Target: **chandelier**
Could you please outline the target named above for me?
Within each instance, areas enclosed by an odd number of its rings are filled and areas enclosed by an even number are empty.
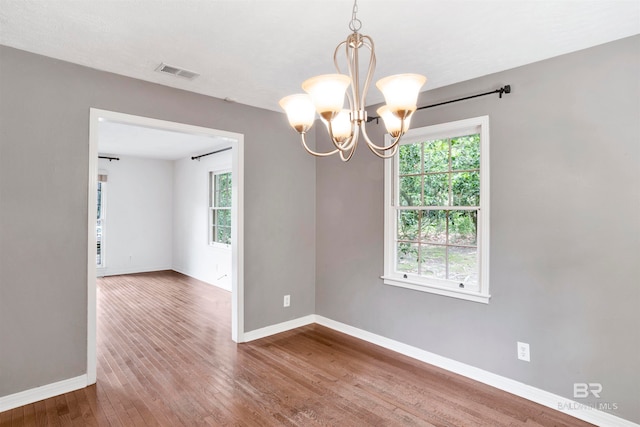
[[[391,144],[380,146],[371,141],[366,132],[367,114],[365,110],[367,93],[375,70],[376,60],[374,44],[371,37],[359,33],[362,23],[356,16],[358,8],[355,0],[349,27],[352,33],[335,48],[334,61],[337,73],[316,76],[304,81],[302,87],[306,94],[295,94],[282,98],[279,103],[286,113],[289,123],[301,136],[302,144],[305,150],[312,155],[324,157],[338,153],[342,161],[348,161],[355,151],[360,135],[364,139],[371,151],[379,157],[388,158],[396,154],[401,138],[409,128],[411,117],[416,110],[417,97],[421,88],[426,81],[426,77],[416,74],[401,74],[385,77],[376,82],[376,86],[383,93],[386,104],[376,111],[383,120],[387,131],[393,138]],[[316,152],[308,147],[305,135],[314,124],[316,110],[325,125],[334,148],[327,152]],[[368,55],[368,65],[363,84],[361,85],[360,64],[360,48]],[[338,61],[338,55],[342,48],[346,56],[348,75],[342,73]],[[349,109],[344,108],[345,95],[348,102]],[[351,85],[351,92],[347,91]]]

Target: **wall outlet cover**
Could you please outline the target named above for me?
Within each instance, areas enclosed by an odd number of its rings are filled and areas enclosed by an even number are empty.
[[[528,343],[518,342],[517,343],[517,356],[519,360],[530,362],[530,347]]]

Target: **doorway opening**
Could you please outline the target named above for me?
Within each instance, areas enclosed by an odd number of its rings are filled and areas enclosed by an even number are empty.
[[[105,203],[98,204],[98,197],[105,194],[97,188],[105,189],[100,183],[102,179],[110,179],[98,162],[98,154],[102,155],[101,130],[110,125],[116,129],[128,126],[147,132],[156,131],[171,132],[185,136],[191,136],[193,140],[208,140],[211,144],[208,148],[215,147],[230,154],[230,171],[233,178],[230,184],[230,201],[231,206],[229,214],[230,230],[230,264],[231,316],[231,339],[236,342],[243,342],[243,220],[244,166],[244,142],[242,134],[103,110],[90,108],[90,125],[88,225],[88,306],[87,367],[88,383],[93,384],[96,380],[96,274],[110,266],[115,268],[117,257],[111,258],[106,256],[110,249],[105,243],[108,238],[104,221],[98,222],[99,214],[106,213]],[[176,172],[180,167],[188,173],[192,164],[194,169],[213,168],[200,159],[202,152],[192,152],[192,157],[174,162]],[[129,143],[127,147],[118,147],[117,143],[109,146],[112,152],[106,154],[124,154],[134,156],[141,156],[134,151],[142,148]],[[166,150],[185,149],[186,144],[176,144]],[[203,223],[204,240],[207,241],[207,224]],[[154,155],[161,150],[159,146],[155,146]],[[171,154],[185,157],[184,152]],[[133,255],[129,255],[129,261],[132,262]],[[206,153],[205,146],[200,146]],[[153,184],[146,187],[153,188]]]

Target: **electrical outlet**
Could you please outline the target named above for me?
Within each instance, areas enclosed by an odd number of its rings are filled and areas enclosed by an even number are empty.
[[[517,356],[519,360],[530,362],[530,347],[528,343],[518,342],[517,343]]]
[[[284,297],[284,301],[283,306],[285,307],[289,307],[290,305],[290,295],[285,295]]]

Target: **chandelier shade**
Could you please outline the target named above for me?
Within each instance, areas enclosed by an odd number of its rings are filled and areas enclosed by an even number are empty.
[[[302,84],[302,89],[310,95],[316,110],[321,117],[328,121],[332,119],[343,109],[346,90],[351,83],[349,76],[341,74],[328,74],[318,76],[305,80]]]
[[[294,129],[300,133],[304,133],[311,128],[315,120],[315,109],[310,96],[306,94],[294,94],[281,99],[279,103],[282,108],[286,111],[289,123]]]
[[[391,112],[399,117],[406,117],[415,111],[417,107],[417,100],[420,89],[426,81],[426,77],[418,74],[400,74],[382,78],[376,83],[376,87],[383,93],[385,100],[387,106]]]
[[[395,138],[403,134],[408,130],[410,125],[411,115],[408,116],[402,119],[396,114],[386,105],[385,105],[377,109],[378,116],[382,118],[384,122],[386,130],[391,136]]]
[[[380,158],[388,158],[394,156],[398,149],[400,139],[409,129],[411,116],[416,111],[417,97],[427,78],[418,74],[401,74],[389,76],[379,80],[376,85],[384,96],[386,104],[377,110],[379,117],[383,119],[387,132],[394,138],[388,146],[377,145],[367,136],[366,127],[368,120],[366,109],[366,96],[375,70],[376,60],[374,44],[371,37],[358,33],[362,23],[356,18],[357,8],[357,0],[355,0],[351,20],[349,27],[352,32],[345,41],[339,43],[334,52],[334,62],[337,73],[320,75],[305,80],[302,84],[302,88],[307,94],[290,95],[280,100],[280,106],[285,110],[290,124],[301,136],[302,145],[307,152],[316,156],[329,156],[337,153],[344,162],[349,161],[356,149],[361,136],[371,151]],[[306,142],[306,134],[314,124],[316,111],[325,124],[333,147],[329,152],[317,152],[309,148]],[[348,75],[341,72],[337,55],[344,51],[346,58]],[[360,59],[369,57],[366,72],[360,73]],[[361,57],[360,50],[365,53]]]
[[[342,109],[330,122],[325,120],[323,120],[328,130],[338,142],[344,142],[351,136],[352,132],[352,123],[350,119],[350,111],[346,109]],[[331,128],[328,126],[331,125]]]

